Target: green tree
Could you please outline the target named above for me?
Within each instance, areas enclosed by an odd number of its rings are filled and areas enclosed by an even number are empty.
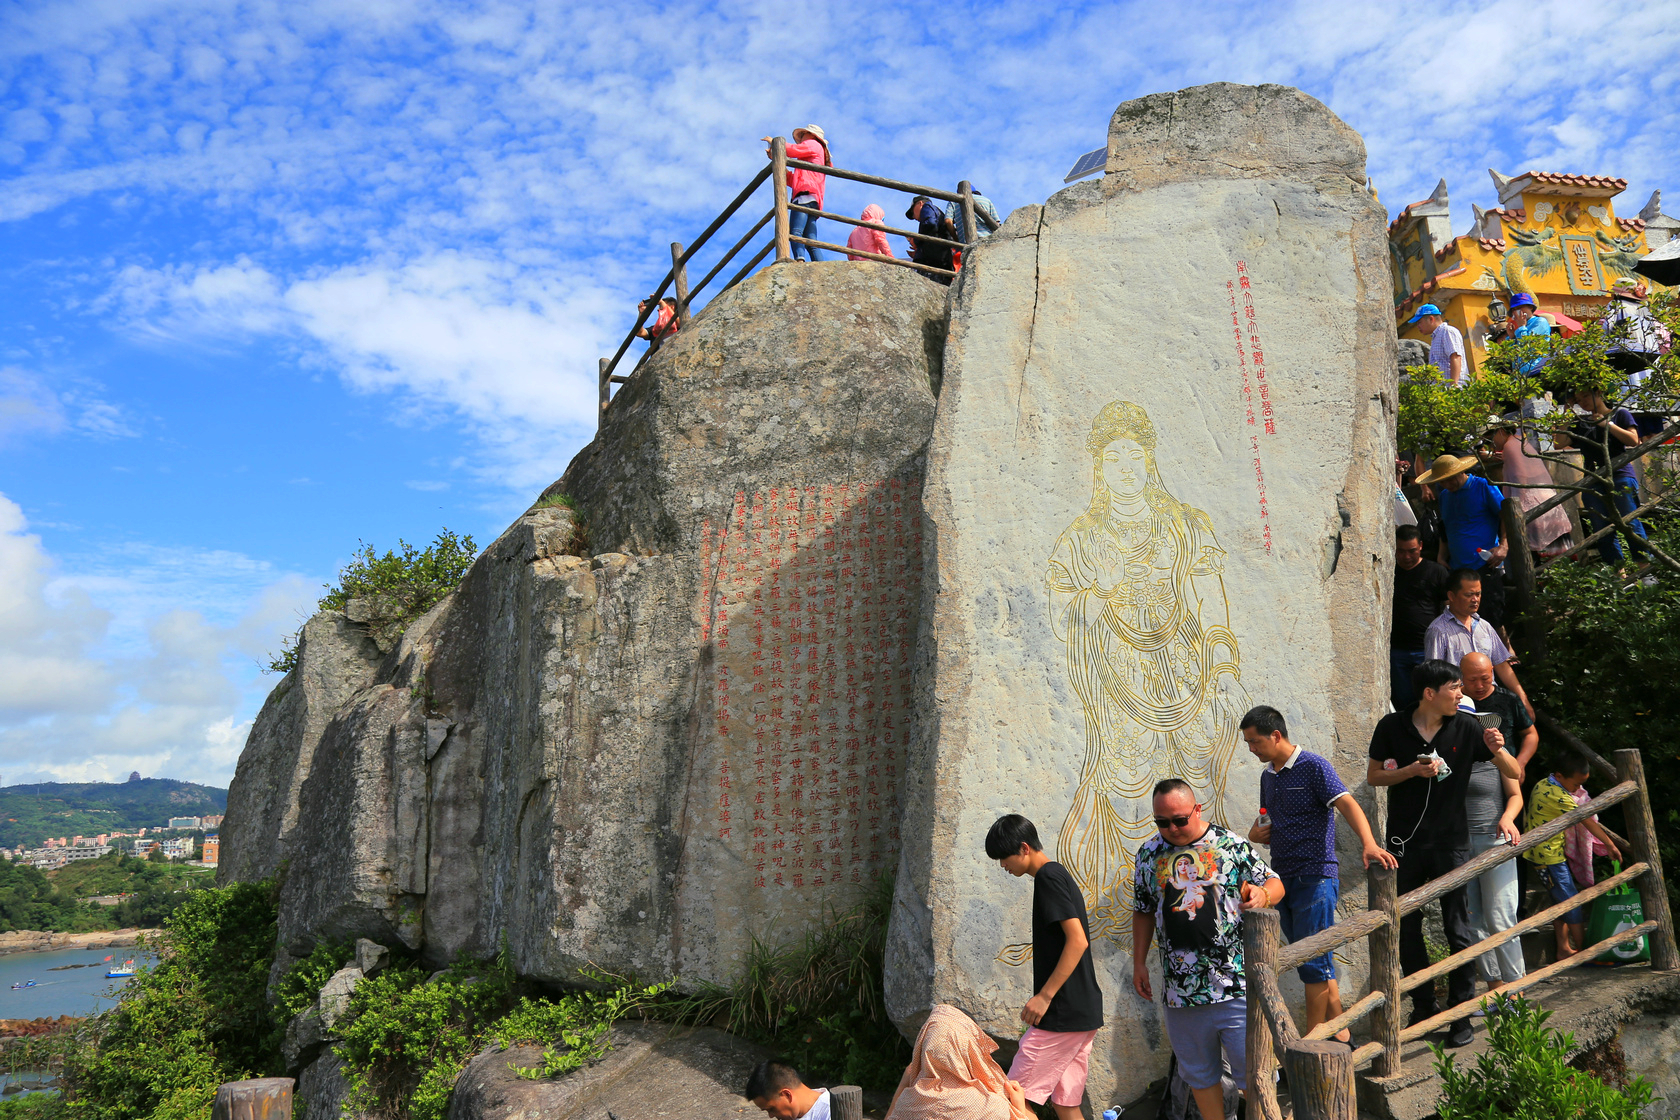
[[[368,600],[393,633],[398,634],[458,586],[478,553],[471,535],[461,536],[444,527],[433,542],[423,550],[399,539],[398,550],[379,554],[374,546],[362,541],[351,562],[342,569],[337,585],[327,585],[327,593],[318,602],[319,609],[342,611],[354,600]],[[288,673],[297,663],[297,634],[286,640],[280,653],[270,660],[269,670]]]

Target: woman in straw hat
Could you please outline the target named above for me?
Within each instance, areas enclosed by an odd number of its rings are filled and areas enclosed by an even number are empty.
[[[814,123],[792,130],[792,141],[785,150],[790,158],[832,167],[832,160],[823,129]],[[822,210],[826,180],[825,174],[803,169],[789,168],[787,178],[792,205]],[[817,216],[792,209],[789,214],[790,235],[794,237],[803,237],[816,240]],[[803,251],[811,261],[821,260],[821,255],[815,247],[804,245],[796,241],[792,246],[793,259],[800,260]]]

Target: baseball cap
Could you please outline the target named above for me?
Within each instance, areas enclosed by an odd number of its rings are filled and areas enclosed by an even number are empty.
[[[1525,306],[1530,307],[1537,307],[1536,300],[1531,294],[1523,292],[1513,293],[1510,302],[1510,309],[1514,309]]]
[[[1415,324],[1423,317],[1431,315],[1442,315],[1441,310],[1435,305],[1431,303],[1421,306],[1411,319],[1407,320],[1407,325]]]

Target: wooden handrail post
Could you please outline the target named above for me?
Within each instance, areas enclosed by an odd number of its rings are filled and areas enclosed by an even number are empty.
[[[774,223],[776,251],[776,263],[792,260],[791,251],[787,180],[787,146],[785,138],[778,136],[771,141],[772,178],[775,213]]]
[[[1357,1116],[1353,1053],[1348,1044],[1327,1040],[1312,1041],[1298,1040],[1286,1045],[1284,1058],[1289,1084],[1293,1114],[1296,1120],[1356,1120]]]
[[[598,363],[599,405],[598,425],[603,420],[610,401],[610,359],[603,357]]]
[[[1269,987],[1275,987],[1280,930],[1277,914],[1271,910],[1253,910],[1244,915],[1243,932],[1247,994],[1247,1028],[1245,1058],[1248,1075],[1248,1099],[1258,1103],[1260,1120],[1281,1120],[1281,1111],[1276,1094],[1276,1069],[1278,1064],[1273,1033],[1267,1020],[1263,992]]]
[[[963,213],[964,225],[964,234],[963,239],[966,245],[972,245],[978,241],[978,237],[971,185],[969,181],[965,180],[958,183],[958,192],[962,200],[961,204]]]
[[[212,1120],[292,1120],[294,1079],[281,1077],[257,1079],[225,1083],[217,1089],[211,1108]]]
[[[863,1114],[862,1089],[858,1086],[849,1085],[831,1086],[829,1091],[831,1099],[830,1108],[831,1120],[862,1120]]]
[[[1520,637],[1519,645],[1522,655],[1532,661],[1544,660],[1544,629],[1535,618],[1536,600],[1536,580],[1533,556],[1527,544],[1525,514],[1514,498],[1506,497],[1501,504],[1501,519],[1508,550],[1507,563],[1516,586],[1515,606],[1522,617],[1521,624],[1512,628]]]
[[[1622,749],[1614,752],[1618,773],[1624,781],[1631,781],[1638,785],[1640,793],[1624,803],[1624,816],[1629,838],[1639,850],[1631,854],[1649,865],[1650,869],[1636,880],[1640,894],[1645,919],[1658,925],[1650,939],[1652,970],[1663,971],[1680,968],[1680,955],[1676,948],[1675,929],[1668,901],[1652,811],[1640,752],[1636,749]]]
[[[671,248],[676,305],[676,323],[679,328],[686,327],[690,321],[689,298],[689,291],[685,261],[683,257],[683,245],[679,242],[671,242]]]
[[[1390,1077],[1402,1072],[1400,1037],[1402,1022],[1401,973],[1397,879],[1395,870],[1376,864],[1368,869],[1368,908],[1387,914],[1390,921],[1369,934],[1369,988],[1385,993],[1385,1002],[1372,1015],[1373,1040],[1383,1046],[1383,1052],[1374,1059],[1373,1070],[1377,1076]]]

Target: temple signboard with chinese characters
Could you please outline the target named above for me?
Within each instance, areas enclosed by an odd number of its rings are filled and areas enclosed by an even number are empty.
[[[1621,178],[1530,171],[1511,178],[1490,170],[1498,197],[1492,210],[1475,206],[1470,233],[1455,237],[1450,232],[1447,185],[1443,179],[1430,198],[1408,205],[1389,226],[1390,265],[1394,288],[1396,322],[1400,337],[1430,341],[1408,321],[1422,304],[1440,307],[1446,322],[1462,332],[1472,374],[1485,362],[1487,345],[1514,293],[1528,293],[1555,328],[1602,315],[1615,280],[1626,277],[1645,282],[1633,272],[1633,265],[1647,250],[1647,219],[1663,222],[1655,196],[1638,218],[1617,217],[1612,200],[1628,186]]]

